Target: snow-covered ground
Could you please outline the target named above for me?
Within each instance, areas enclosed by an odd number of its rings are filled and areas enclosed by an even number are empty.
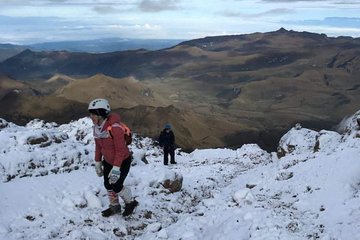
[[[95,173],[93,160],[94,150],[90,119],[86,118],[62,125],[35,120],[24,126],[18,126],[0,119],[0,239],[172,239],[193,240],[211,239],[218,240],[265,239],[322,239],[335,240],[360,239],[360,133],[357,121],[360,115],[360,110],[343,123],[345,131],[341,134],[325,130],[317,132],[297,126],[289,130],[280,141],[278,153],[268,153],[254,144],[245,145],[239,149],[210,149],[196,150],[189,154],[177,150],[177,165],[163,166],[161,150],[150,139],[137,137],[131,147],[134,154],[134,161],[126,182],[140,203],[133,215],[124,219],[121,215],[104,218],[100,212],[109,205],[102,181]],[[171,192],[164,187],[163,180],[177,176],[183,176],[182,191]]]

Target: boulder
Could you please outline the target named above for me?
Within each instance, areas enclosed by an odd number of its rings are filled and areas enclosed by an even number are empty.
[[[173,178],[171,179],[165,179],[162,184],[163,187],[167,189],[171,192],[177,192],[181,190],[182,188],[182,186],[183,178],[181,174],[175,172],[175,174]]]

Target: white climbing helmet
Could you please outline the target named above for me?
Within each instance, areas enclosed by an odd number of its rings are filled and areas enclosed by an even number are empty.
[[[99,98],[94,100],[89,103],[88,110],[103,109],[107,111],[108,112],[110,112],[111,111],[109,103],[106,99],[103,99]]]

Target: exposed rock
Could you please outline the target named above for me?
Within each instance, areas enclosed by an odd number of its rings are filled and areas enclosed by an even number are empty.
[[[145,153],[141,159],[141,161],[145,163],[145,164],[149,164],[148,159],[147,161],[146,156]]]
[[[282,147],[278,146],[277,149],[277,156],[279,159],[285,156],[286,154],[286,152]]]
[[[173,179],[165,179],[162,184],[164,188],[168,189],[169,190],[173,193],[174,192],[180,191],[182,187],[183,178],[181,174],[177,173],[176,172]]]
[[[257,186],[255,185],[257,184],[246,184],[246,188],[251,189]]]
[[[243,163],[252,165],[267,164],[271,162],[272,160],[271,154],[262,149],[256,144],[245,144],[247,145],[243,145],[240,149],[237,149],[237,158],[240,158]]]
[[[341,136],[339,133],[331,131],[321,130],[316,137],[316,140],[313,151],[315,152],[320,151],[330,151],[334,150],[334,146],[335,148],[341,140]]]
[[[39,137],[35,137],[37,136],[31,137],[30,136],[27,140],[27,144],[32,145],[36,145],[45,143],[49,141],[49,140],[48,136],[47,136],[43,134]]]
[[[0,118],[0,129],[6,128],[8,126],[8,122],[3,119]]]
[[[275,179],[278,181],[282,181],[287,180],[293,177],[293,172],[280,172],[276,177]]]
[[[316,137],[318,134],[318,132],[309,129],[303,128],[299,128],[299,124],[297,126],[293,128],[284,135],[280,140],[278,148],[278,156],[283,156],[284,154],[293,153],[293,154],[300,153],[311,153],[314,151],[314,147],[316,144]]]

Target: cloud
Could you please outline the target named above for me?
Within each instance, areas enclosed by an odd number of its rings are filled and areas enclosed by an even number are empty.
[[[51,36],[53,36],[63,31],[64,21],[60,23],[59,18],[53,17],[16,17],[0,16],[0,31],[3,34],[0,36],[0,40],[8,42],[19,43],[42,41]],[[28,30],[31,29],[31,31]]]
[[[154,38],[163,31],[163,27],[159,24],[147,23],[120,23],[97,22],[89,24],[83,21],[72,21],[55,17],[15,17],[1,16],[0,14],[0,31],[2,34],[0,37],[0,42],[8,42],[16,44],[27,44],[52,41],[79,40],[84,40],[101,38],[115,37],[140,38]],[[165,35],[160,38],[166,38]]]
[[[277,9],[273,9],[266,11],[252,14],[239,12],[227,11],[221,12],[220,14],[226,17],[238,17],[251,18],[255,18],[267,16],[274,16],[286,14],[291,14],[295,13],[295,10],[286,8],[275,8]]]
[[[173,0],[142,0],[139,5],[138,7],[141,11],[146,12],[158,12],[172,10],[177,10],[180,8],[177,6],[177,2],[179,1]]]
[[[105,6],[101,5],[103,6],[97,6],[93,7],[93,11],[94,11],[100,14],[109,14],[116,13],[120,12],[120,10],[115,8],[111,6]]]
[[[69,0],[10,0],[12,1],[6,0],[0,0],[0,4],[3,5],[10,5],[8,6],[14,5],[29,6],[42,5],[46,5],[59,4],[67,2]]]
[[[285,21],[279,22],[283,25],[287,25],[289,29],[290,28],[294,30],[305,30],[310,32],[323,33],[329,36],[345,36],[360,37],[360,18],[336,17],[328,17],[321,20],[314,20],[292,21]]]
[[[50,7],[59,6],[79,6],[83,7],[102,6],[115,6],[134,5],[137,3],[136,0],[0,0],[1,7],[2,6],[26,6],[39,7],[43,7],[52,6]]]
[[[295,2],[329,2],[329,0],[261,0],[264,2],[269,2],[273,3],[280,2],[286,2],[290,3]]]
[[[66,2],[69,0],[47,0],[49,2],[59,3],[60,2]],[[46,0],[45,0],[45,1],[46,1]]]
[[[146,23],[146,24],[138,26],[138,27],[149,30],[157,30],[162,28],[158,25],[153,25]]]
[[[289,3],[306,2],[322,2],[330,4],[351,5],[356,5],[360,4],[360,0],[347,0],[343,1],[325,0],[261,0],[262,2],[275,3]]]
[[[343,5],[358,5],[360,4],[360,0],[355,0],[353,1],[335,1],[334,4]]]
[[[313,20],[293,21],[284,21],[284,23],[291,24],[301,25],[322,26],[343,27],[346,28],[360,28],[360,18],[337,17],[328,17],[321,20]]]
[[[7,27],[12,27],[16,28],[30,26],[34,27],[37,26],[44,26],[49,25],[51,26],[56,23],[59,22],[60,18],[54,17],[17,17],[1,16],[0,14],[0,23],[1,21],[0,27],[6,26]]]

